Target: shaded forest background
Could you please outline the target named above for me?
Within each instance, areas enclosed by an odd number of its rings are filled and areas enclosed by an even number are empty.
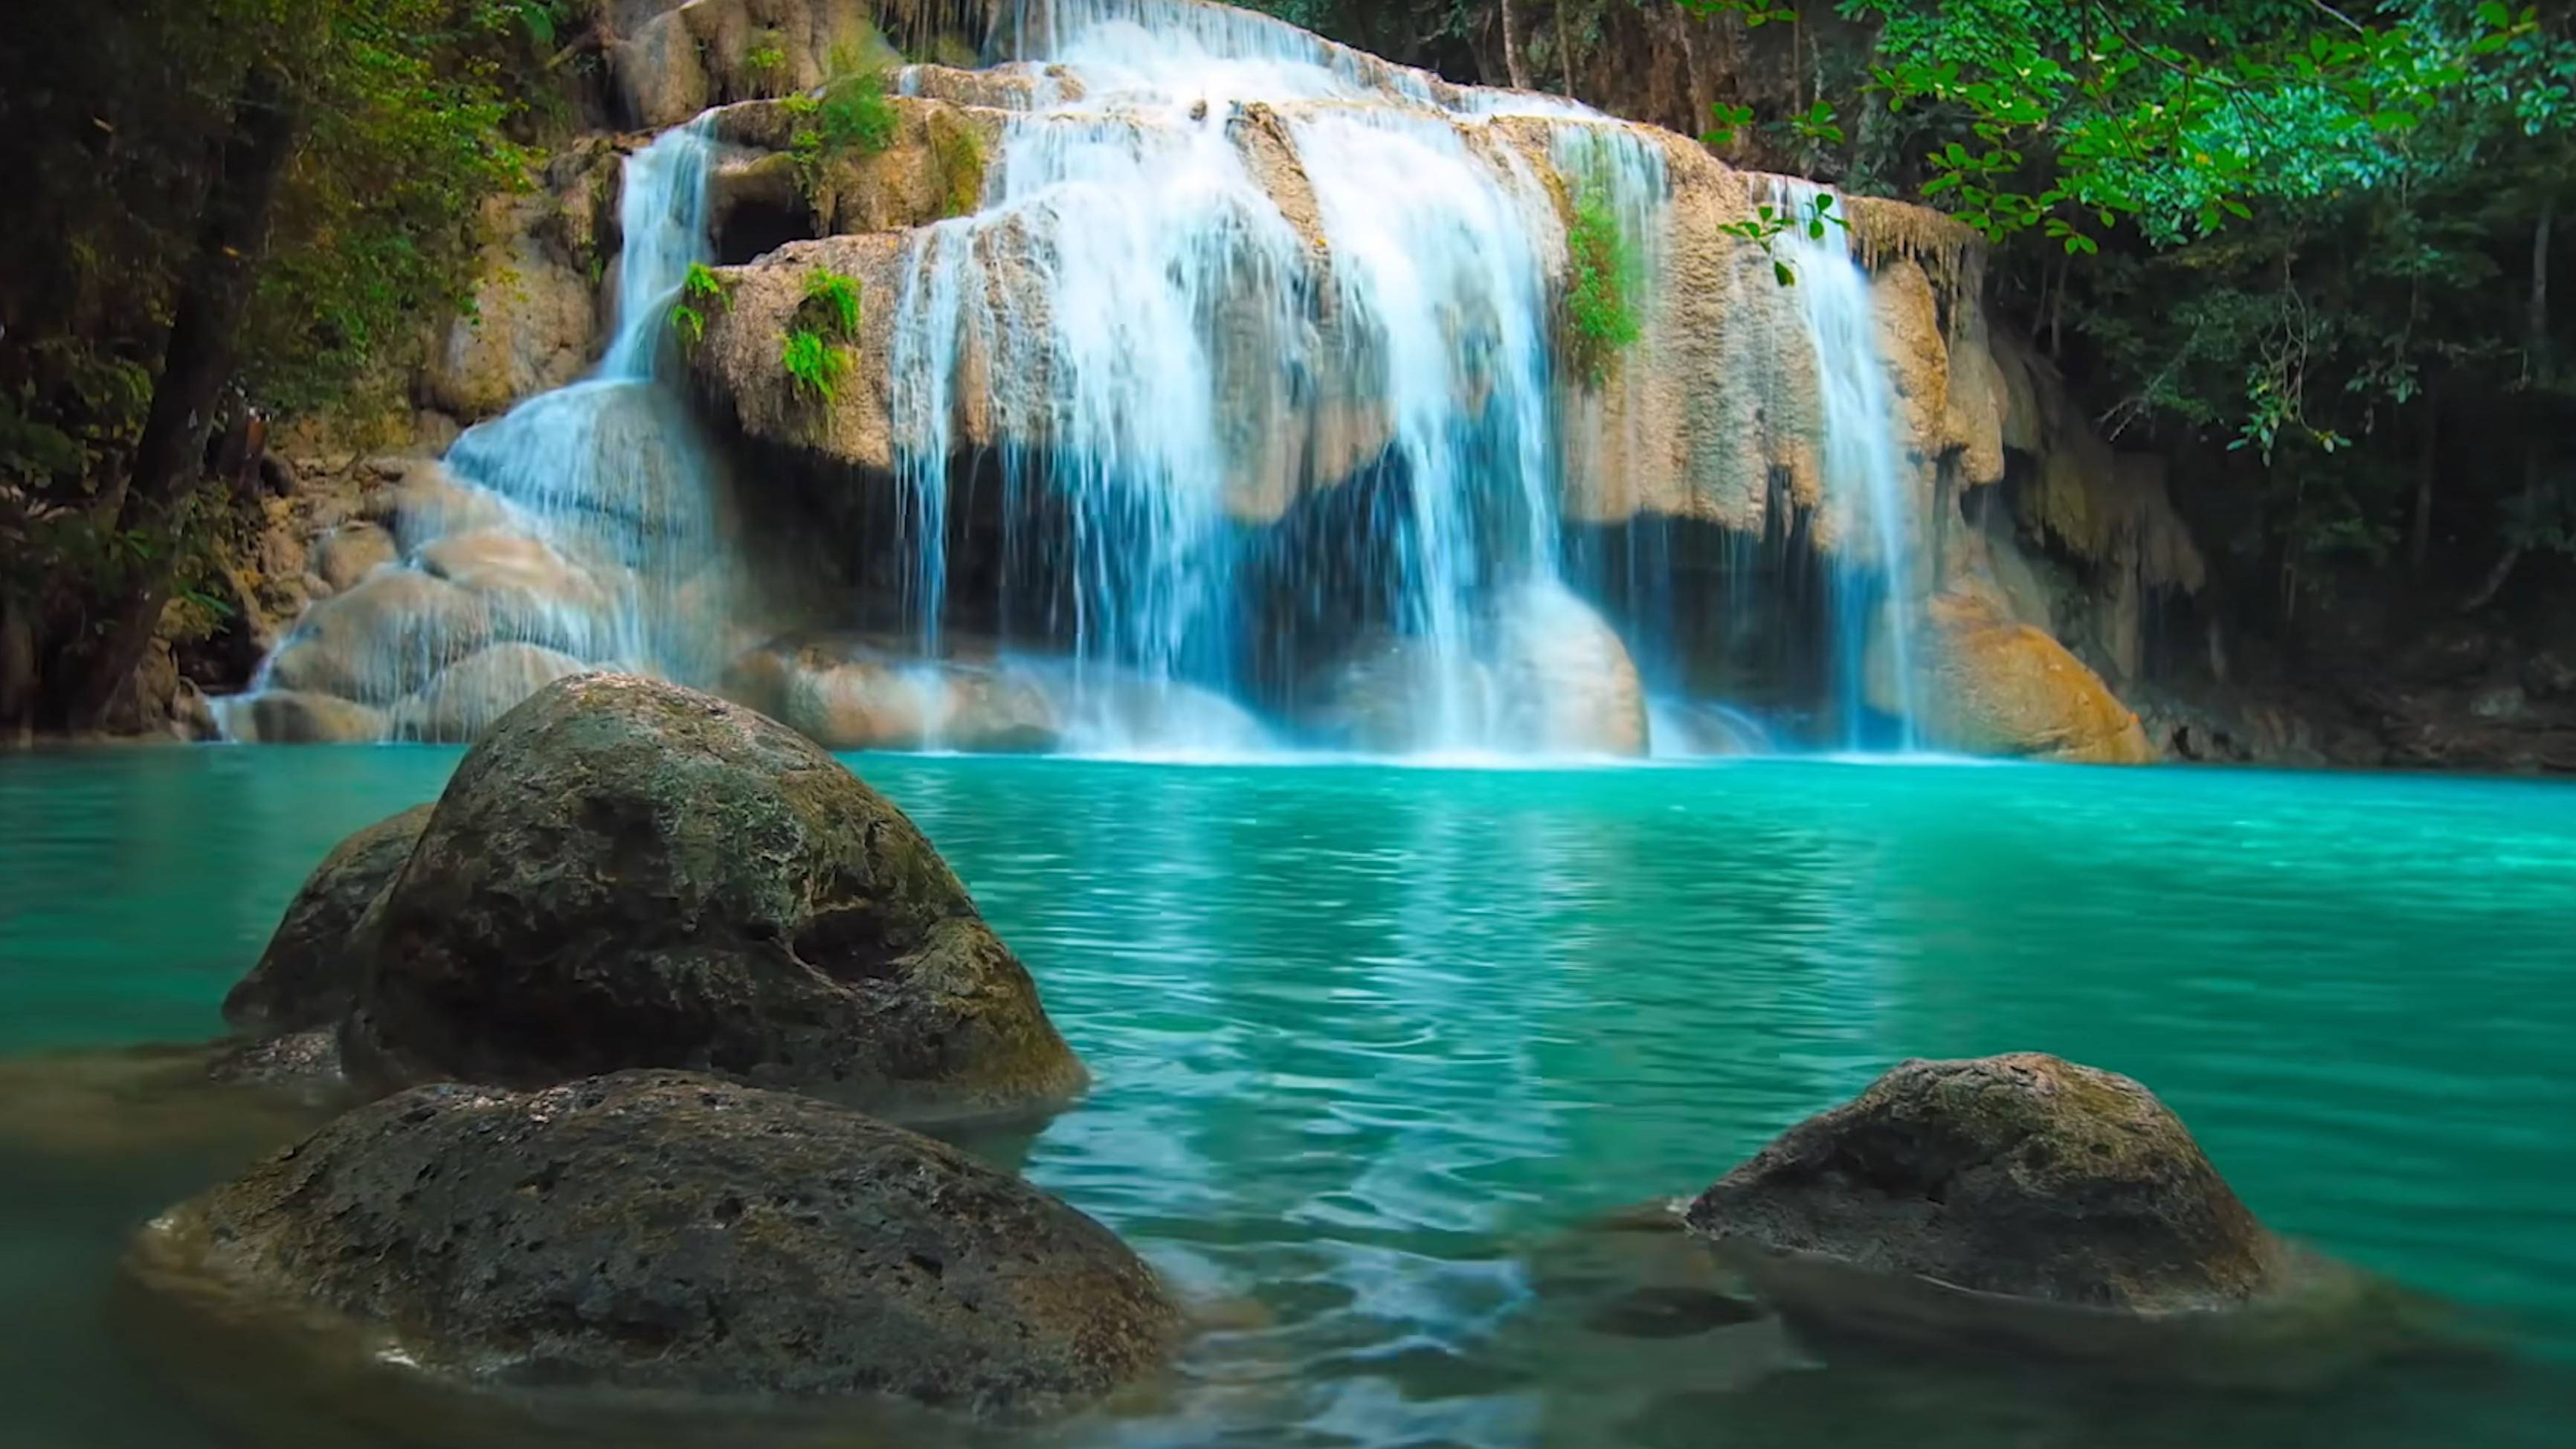
[[[2293,672],[2404,673],[2400,641],[2576,655],[2576,482],[2565,207],[2576,151],[2576,26],[2567,7],[2419,0],[2337,6],[2298,0],[1258,0],[1258,6],[1352,44],[1465,81],[1548,90],[1706,138],[1729,160],[1946,207],[1994,239],[1987,277],[2000,315],[2027,331],[2116,446],[2163,457],[2174,495],[2220,569],[2218,610]],[[527,185],[578,123],[617,119],[597,77],[615,19],[589,0],[139,0],[63,12],[0,43],[0,148],[18,203],[0,233],[0,726],[98,728],[152,640],[220,634],[225,606],[213,564],[252,519],[262,430],[321,416],[350,436],[405,407],[397,392],[426,334],[467,304],[482,206]],[[980,36],[973,5],[886,0],[892,29],[916,49]]]

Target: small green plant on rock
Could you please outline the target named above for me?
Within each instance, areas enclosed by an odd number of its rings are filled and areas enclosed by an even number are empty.
[[[970,214],[981,205],[987,169],[987,157],[982,135],[969,124],[943,111],[934,115],[931,126],[933,159],[940,179],[943,216],[952,218]]]
[[[694,350],[703,340],[710,317],[729,305],[733,283],[702,263],[692,262],[683,281],[680,300],[673,306],[670,322],[686,349]]]
[[[819,266],[807,274],[804,295],[794,315],[782,350],[782,363],[796,395],[809,403],[829,405],[854,365],[848,344],[857,339],[863,314],[863,286],[857,279]]]
[[[781,364],[791,380],[791,388],[797,396],[811,403],[827,405],[833,401],[852,364],[846,349],[826,340],[822,335],[810,329],[798,328],[789,332],[784,343]]]
[[[799,306],[799,321],[844,340],[856,340],[862,313],[863,286],[858,279],[818,266],[807,276],[804,302]]]
[[[788,144],[809,200],[819,188],[824,165],[841,155],[876,156],[891,148],[900,126],[900,114],[887,92],[888,71],[894,58],[879,38],[866,46],[836,48],[831,57],[832,76],[817,94],[792,98],[786,106],[796,123]]]
[[[742,60],[742,70],[746,78],[764,95],[775,95],[785,88],[789,72],[789,58],[784,34],[773,28],[762,28],[752,32]]]
[[[1578,371],[1596,387],[1606,379],[1621,353],[1641,337],[1643,329],[1635,313],[1633,295],[1642,281],[1642,266],[1603,185],[1588,179],[1575,185],[1567,234],[1569,273],[1566,301],[1569,355]]]

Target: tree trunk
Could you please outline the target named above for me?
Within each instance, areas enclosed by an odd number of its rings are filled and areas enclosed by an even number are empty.
[[[220,390],[233,368],[236,337],[251,297],[273,207],[300,128],[282,73],[263,63],[246,78],[200,222],[198,245],[176,302],[162,369],[130,468],[117,528],[168,532],[172,516],[203,469],[206,433]],[[170,593],[172,557],[164,539],[126,584],[124,601],[111,615],[106,634],[73,681],[63,722],[74,730],[95,728],[115,694],[142,661]]]
[[[1532,89],[1516,16],[1520,0],[1499,0],[1502,40],[1508,83],[1513,89],[1526,91]]]

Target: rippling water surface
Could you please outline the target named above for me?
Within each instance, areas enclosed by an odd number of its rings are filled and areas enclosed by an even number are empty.
[[[1173,1382],[1147,1401],[1026,1441],[1051,1445],[1851,1446],[2568,1445],[2576,1429],[2576,788],[2396,777],[1769,762],[1667,769],[1497,771],[865,758],[855,764],[926,827],[1024,958],[1099,1086],[1022,1150],[1027,1173],[1137,1243],[1206,1322]],[[2251,1206],[2278,1228],[2469,1309],[2486,1349],[2293,1395],[2136,1391],[2058,1369],[1796,1342],[1772,1324],[1643,1311],[1613,1290],[1689,1272],[1654,1246],[1584,1230],[1611,1210],[1700,1187],[1797,1118],[1849,1096],[1896,1058],[2041,1048],[2140,1077],[2180,1111]],[[164,1202],[202,1186],[243,1151],[163,1104],[59,1088],[90,1068],[29,1055],[204,1037],[303,874],[341,834],[436,793],[457,757],[444,751],[137,751],[0,757],[0,1052],[15,1088],[0,1124],[0,1443],[58,1449],[211,1449],[222,1442],[130,1362],[110,1330],[105,1287],[120,1239]]]

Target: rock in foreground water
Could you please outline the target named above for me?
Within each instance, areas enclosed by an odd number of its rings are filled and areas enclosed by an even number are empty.
[[[993,1416],[1039,1415],[1087,1402],[1155,1370],[1173,1348],[1178,1315],[1145,1265],[1098,1222],[937,1142],[824,1103],[677,1072],[628,1072],[527,1094],[449,1085],[418,1088],[352,1112],[234,1181],[162,1215],[139,1238],[128,1263],[134,1282],[239,1326],[310,1324],[317,1307],[347,1326],[390,1335],[393,1351],[433,1373],[504,1387],[670,1390],[696,1394],[887,1395],[946,1410]]]
[[[380,1091],[439,1079],[533,1088],[636,1066],[712,1070],[757,1084],[806,1090],[874,1110],[917,1115],[1010,1110],[1059,1100],[1082,1086],[1083,1069],[1046,1018],[1029,973],[987,927],[960,883],[908,818],[814,744],[763,716],[691,690],[630,676],[590,675],[555,682],[505,717],[459,767],[400,876],[359,928],[365,961],[358,1008],[341,1033],[351,1079]]]
[[[1853,1100],[1795,1126],[1689,1203],[1684,1221],[1784,1313],[1809,1323],[1955,1344],[2003,1345],[2108,1360],[2126,1373],[2279,1385],[2314,1381],[2368,1359],[2425,1348],[2444,1333],[2439,1306],[2278,1239],[2236,1198],[2175,1115],[2135,1080],[2038,1053],[1959,1061],[1904,1061]]]
[[[1978,1291],[2137,1311],[2216,1307],[2246,1302],[2269,1286],[2281,1263],[2279,1247],[2211,1166],[2179,1119],[2141,1085],[2125,1077],[2034,1053],[1962,1061],[1907,1061],[1889,1071],[1852,1102],[1800,1123],[1702,1194],[1688,1208],[1688,1225],[1712,1239],[1782,1252],[1828,1255],[1865,1269],[1924,1277]]]
[[[224,1019],[238,1032],[260,1039],[337,1024],[354,1007],[358,963],[352,939],[368,908],[400,872],[429,821],[433,807],[422,804],[348,836],[322,860],[293,899],[257,965],[224,999]]]

